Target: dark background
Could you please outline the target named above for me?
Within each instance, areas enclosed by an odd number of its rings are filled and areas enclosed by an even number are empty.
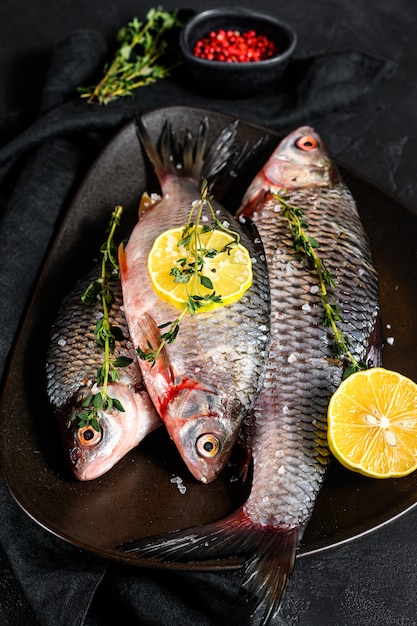
[[[336,157],[417,207],[416,150],[417,126],[417,4],[412,0],[313,0],[258,0],[255,8],[278,15],[293,25],[298,33],[297,57],[350,49],[392,61],[397,65],[392,75],[361,100],[334,115],[315,119],[314,124]],[[290,626],[411,626],[417,624],[417,541],[416,536],[417,510],[412,510],[383,528],[345,545],[320,554],[299,559],[284,601],[282,615]],[[134,16],[143,18],[153,3],[125,0],[114,1],[106,0],[3,0],[0,4],[0,122],[4,144],[30,125],[36,119],[53,48],[64,38],[79,29],[96,29],[111,43],[117,30]],[[14,565],[0,549],[0,565],[5,569],[0,579],[0,624],[36,624],[33,610],[33,594],[27,599],[14,572]],[[154,621],[146,621],[132,614],[120,623],[142,624],[199,623],[198,617],[186,623],[177,617],[159,619],[156,607]],[[45,532],[45,547],[33,546],[28,542],[27,551],[33,559],[38,549],[42,559],[49,548],[49,535]],[[194,10],[219,6],[218,2],[197,2],[187,4]],[[6,357],[13,327],[10,323],[6,341],[2,341],[2,362]],[[35,602],[37,618],[42,625],[50,623]],[[161,575],[159,579],[166,586],[165,603],[170,596],[169,579]],[[162,4],[167,11],[177,6],[176,2],[166,1]],[[138,585],[147,586],[142,572],[138,578]],[[255,7],[253,2],[241,1],[238,6]],[[67,618],[61,624],[82,624]],[[158,586],[158,576],[152,576],[154,588]],[[15,505],[4,501],[8,511]],[[103,618],[93,623],[108,623]],[[80,563],[85,556],[80,552]],[[201,585],[208,584],[203,577]]]

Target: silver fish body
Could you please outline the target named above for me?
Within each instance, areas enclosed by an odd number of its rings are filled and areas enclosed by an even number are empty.
[[[252,408],[262,383],[269,344],[269,291],[267,270],[251,240],[231,214],[213,199],[212,203],[218,219],[240,235],[242,244],[250,251],[253,267],[253,283],[240,300],[230,305],[192,316],[187,314],[182,318],[178,335],[172,344],[167,344],[154,364],[141,360],[140,365],[148,391],[171,437],[188,468],[195,478],[204,483],[209,483],[221,472],[227,462],[243,421]],[[178,168],[174,157],[171,158],[172,136],[158,155],[144,127],[140,129],[140,137],[152,161],[159,179],[162,191],[162,198],[141,215],[131,234],[125,251],[120,257],[124,307],[133,344],[146,351],[149,341],[154,348],[159,345],[161,331],[158,327],[177,318],[181,311],[160,298],[153,288],[147,269],[148,254],[157,236],[169,228],[186,226],[192,205],[200,199],[201,172],[204,161],[204,138],[205,126],[202,122],[196,139],[197,147],[191,156],[185,145],[174,153],[182,152],[184,165]],[[202,223],[212,223],[207,205],[203,211]],[[190,139],[187,135],[184,144]]]
[[[258,602],[250,624],[274,624],[294,563],[297,549],[311,514],[330,459],[327,437],[327,408],[331,396],[340,383],[346,362],[344,357],[335,357],[332,331],[323,324],[324,313],[316,270],[308,265],[302,253],[296,251],[282,207],[274,194],[284,191],[291,204],[301,209],[308,235],[319,243],[318,254],[333,277],[336,286],[329,290],[328,301],[337,304],[344,320],[337,325],[350,338],[352,355],[372,366],[380,365],[381,351],[378,288],[378,276],[372,260],[368,238],[361,223],[355,203],[318,135],[310,127],[301,127],[285,138],[250,185],[238,213],[253,220],[262,238],[269,272],[271,295],[271,344],[265,380],[250,420],[246,422],[241,438],[253,460],[253,475],[250,495],[242,507],[227,518],[200,528],[187,529],[150,542],[133,542],[121,548],[135,551],[143,557],[183,561],[239,556],[246,557],[244,585]]]
[[[381,363],[381,347],[378,275],[373,263],[369,241],[361,222],[355,202],[326,150],[320,137],[310,127],[301,127],[285,138],[246,192],[239,213],[250,217],[255,223],[263,240],[271,286],[271,348],[265,382],[254,410],[254,419],[246,434],[253,461],[253,481],[250,495],[241,512],[251,527],[258,525],[270,534],[272,543],[267,553],[260,547],[260,562],[249,565],[247,573],[254,592],[265,584],[267,589],[258,611],[265,623],[277,613],[293,566],[296,551],[313,509],[330,457],[327,441],[327,409],[330,398],[341,381],[347,358],[335,354],[333,329],[323,324],[324,312],[317,272],[295,248],[283,207],[273,194],[283,191],[292,205],[301,209],[305,232],[318,243],[317,254],[334,281],[335,287],[328,287],[327,301],[337,306],[343,318],[336,324],[349,340],[351,353],[358,362],[365,361],[370,367]]]
[[[246,512],[255,523],[278,526],[284,524],[290,527],[304,525],[309,517],[329,459],[326,428],[328,402],[341,380],[346,361],[336,357],[333,346],[334,338],[332,328],[323,324],[324,312],[316,269],[307,267],[305,256],[295,250],[282,206],[271,193],[285,190],[292,205],[301,209],[307,234],[319,243],[318,255],[333,277],[336,287],[329,289],[328,301],[335,303],[343,315],[338,326],[350,340],[352,353],[358,362],[365,360],[371,365],[378,365],[380,360],[379,345],[369,341],[378,327],[379,313],[378,278],[372,259],[368,238],[364,231],[354,200],[336,171],[319,138],[311,128],[303,127],[285,139],[248,191],[242,203],[241,214],[249,215],[256,224],[264,244],[271,285],[271,348],[266,377],[255,411],[255,425],[250,430],[249,439],[254,461],[254,474],[251,495],[244,508]],[[301,146],[309,138],[317,148],[304,151]],[[269,191],[258,205],[256,198],[261,189]],[[299,167],[303,176],[296,175]]]
[[[100,389],[95,383],[97,370],[103,363],[103,351],[98,348],[94,332],[97,320],[102,316],[102,302],[82,303],[81,296],[87,287],[98,275],[101,267],[96,267],[86,278],[79,281],[71,292],[62,301],[52,329],[46,364],[47,392],[50,402],[59,424],[69,464],[76,478],[83,481],[97,478],[109,470],[130,450],[139,444],[142,439],[161,423],[144,386],[140,370],[136,362],[123,311],[120,281],[116,277],[112,283],[114,301],[110,311],[110,323],[119,329],[122,338],[116,341],[112,357],[125,356],[132,359],[132,363],[124,368],[119,368],[120,380],[108,384],[108,396],[118,399],[124,408],[123,412],[115,409],[99,412],[99,433],[91,426],[79,428],[77,419],[71,421],[72,417],[83,410],[82,404],[88,395],[97,393]]]

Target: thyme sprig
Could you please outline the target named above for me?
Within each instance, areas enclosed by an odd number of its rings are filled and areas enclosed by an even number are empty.
[[[95,302],[98,297],[101,302],[103,314],[97,321],[94,332],[97,346],[104,352],[103,363],[96,371],[96,384],[102,386],[102,390],[95,394],[89,394],[82,403],[83,410],[72,416],[71,420],[77,419],[79,429],[90,425],[99,432],[99,412],[114,409],[124,412],[124,408],[118,399],[108,396],[107,390],[108,384],[120,379],[118,368],[128,366],[133,360],[125,355],[112,360],[111,354],[115,346],[115,341],[124,338],[120,329],[110,323],[109,312],[114,301],[114,297],[111,287],[111,280],[120,273],[117,258],[117,248],[114,242],[115,229],[120,225],[120,218],[123,210],[121,206],[117,206],[112,213],[111,219],[107,229],[107,238],[100,248],[101,268],[100,276],[89,284],[81,297],[82,303]]]
[[[174,282],[187,284],[187,300],[183,309],[175,320],[161,325],[157,328],[169,328],[166,332],[162,333],[159,338],[160,342],[155,349],[148,340],[147,344],[149,349],[145,351],[138,347],[137,351],[140,359],[148,361],[154,365],[158,356],[165,345],[174,342],[178,334],[181,321],[187,312],[192,316],[199,310],[213,302],[219,303],[223,300],[221,295],[215,292],[211,279],[203,273],[206,259],[210,259],[222,253],[230,253],[231,249],[240,243],[240,235],[218,219],[212,204],[212,199],[210,195],[207,181],[203,179],[200,191],[200,197],[192,206],[185,226],[177,246],[186,250],[186,255],[176,260],[174,265],[170,270],[170,275],[174,277]],[[219,250],[215,248],[206,248],[201,239],[202,234],[212,232],[217,229],[223,230],[234,238]],[[206,205],[209,209],[212,223],[201,225],[203,210]],[[210,293],[202,295],[200,286],[211,289]]]
[[[119,46],[112,61],[104,67],[104,76],[96,86],[78,88],[82,98],[87,98],[89,103],[107,104],[111,101],[120,97],[131,96],[134,90],[140,87],[148,85],[168,76],[174,67],[180,63],[179,55],[168,67],[165,63],[169,55],[169,42],[165,37],[168,31],[181,25],[177,15],[177,11],[167,12],[160,7],[150,9],[146,16],[146,22],[139,21],[136,17],[117,33],[117,38]]]
[[[302,209],[291,204],[289,195],[283,191],[273,195],[281,206],[288,223],[295,250],[304,254],[317,272],[321,294],[321,301],[324,311],[323,325],[332,328],[334,338],[333,342],[334,352],[337,357],[346,356],[350,363],[344,370],[343,379],[355,372],[367,369],[366,363],[355,358],[351,351],[351,344],[347,335],[338,327],[338,323],[343,321],[342,313],[338,305],[329,301],[328,288],[335,288],[336,284],[332,274],[316,251],[320,246],[319,242],[307,234],[308,225],[304,219]]]

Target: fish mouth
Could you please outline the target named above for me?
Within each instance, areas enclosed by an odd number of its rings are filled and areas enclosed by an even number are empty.
[[[212,483],[226,466],[237,437],[244,414],[239,402],[216,392],[210,392],[199,389],[184,389],[178,394],[170,407],[170,417],[166,422],[169,433],[187,467],[195,479],[202,483],[207,484]]]
[[[189,470],[196,480],[204,484],[208,484],[214,481],[226,466],[237,436],[230,430],[230,424],[221,416],[208,418],[204,417],[197,417],[191,422],[185,423],[174,437],[174,441],[181,452],[182,457]]]

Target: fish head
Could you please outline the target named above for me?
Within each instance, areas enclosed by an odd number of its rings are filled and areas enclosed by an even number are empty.
[[[122,385],[115,383],[108,386],[108,392],[112,397],[116,397],[123,406],[123,411],[115,409],[99,411],[98,430],[91,424],[79,427],[75,419],[71,421],[64,434],[65,443],[68,451],[69,462],[74,476],[81,481],[88,481],[103,475],[109,470],[145,437],[149,433],[160,425],[160,419],[147,394],[124,389]]]
[[[149,394],[169,434],[184,462],[193,476],[199,481],[206,484],[213,482],[227,464],[245,414],[242,404],[236,395],[226,394],[207,382],[207,378],[189,377],[175,374],[175,368],[172,364],[165,345],[155,361],[140,360],[143,379]],[[142,316],[136,327],[138,344],[142,350],[149,350],[149,345],[159,345],[160,330],[152,316],[146,313]]]
[[[205,484],[213,482],[225,467],[237,438],[243,416],[242,408],[238,400],[217,392],[197,387],[186,387],[178,390],[167,405],[163,420],[171,437],[190,472],[197,480]]]
[[[289,134],[281,141],[261,170],[251,183],[242,201],[242,208],[238,213],[249,215],[264,198],[269,193],[277,193],[283,190],[289,190],[302,187],[327,186],[331,185],[341,178],[336,165],[330,156],[320,136],[310,126],[302,126]]]

